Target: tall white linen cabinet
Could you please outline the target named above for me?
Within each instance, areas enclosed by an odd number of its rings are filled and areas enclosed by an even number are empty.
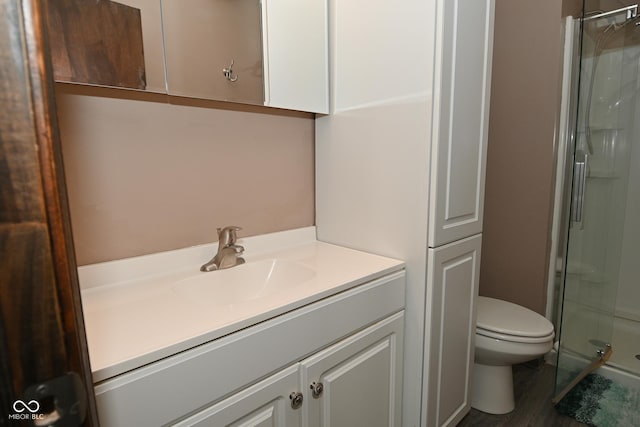
[[[493,35],[494,0],[328,0],[331,104],[329,115],[316,117],[316,221],[319,240],[402,259],[407,263],[402,426],[454,426],[470,409],[471,371],[473,367],[476,306],[479,276]]]

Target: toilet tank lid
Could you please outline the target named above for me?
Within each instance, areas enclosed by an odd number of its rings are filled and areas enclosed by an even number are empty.
[[[486,330],[511,335],[527,337],[542,337],[550,335],[553,331],[553,326],[551,322],[539,314],[529,309],[513,303],[493,298],[480,296],[478,297],[477,312],[477,327]]]

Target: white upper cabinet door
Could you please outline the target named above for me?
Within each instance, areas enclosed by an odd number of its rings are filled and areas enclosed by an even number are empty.
[[[262,0],[263,50],[265,97],[265,106],[320,113],[328,113],[329,105],[328,72],[328,21],[326,0]]]
[[[493,36],[494,0],[453,0],[440,1],[436,48],[436,60],[434,92],[432,166],[429,236],[429,247],[436,247],[481,232],[482,227],[486,157],[488,133],[489,105]]]

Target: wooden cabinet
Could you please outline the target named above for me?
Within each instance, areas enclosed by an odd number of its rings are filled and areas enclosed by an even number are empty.
[[[471,375],[474,360],[475,338],[476,310],[480,265],[481,234],[433,249],[429,249],[428,257],[430,269],[428,277],[428,289],[430,289],[431,311],[430,317],[432,350],[428,359],[428,370],[434,374],[430,377],[428,386],[430,399],[427,404],[427,425],[438,426],[455,426],[470,409]]]
[[[435,78],[434,129],[432,143],[432,164],[430,212],[429,247],[436,247],[481,232],[482,227],[488,128],[493,36],[493,0],[456,0],[442,2],[441,17],[443,23],[437,38]]]
[[[400,427],[401,383],[403,353],[403,313],[400,312],[385,319],[287,368],[176,424],[181,427],[192,426],[242,426],[315,427],[331,425],[335,426]]]

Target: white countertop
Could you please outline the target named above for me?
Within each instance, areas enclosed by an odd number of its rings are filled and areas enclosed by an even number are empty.
[[[238,240],[245,248],[246,264],[232,268],[239,269],[262,260],[276,259],[308,267],[316,273],[305,280],[303,285],[292,286],[287,291],[234,304],[223,304],[204,297],[200,300],[176,292],[177,282],[188,280],[204,275],[215,275],[225,271],[204,273],[199,271],[200,265],[210,259],[215,252],[216,244],[81,267],[79,271],[85,323],[94,382],[98,382],[207,342],[403,268],[404,262],[316,241],[314,227]]]

